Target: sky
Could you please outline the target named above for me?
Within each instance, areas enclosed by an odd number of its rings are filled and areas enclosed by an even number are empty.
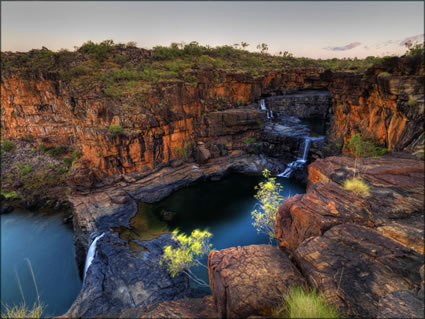
[[[141,1],[137,2],[104,2],[100,1],[88,2],[59,2],[25,1],[19,2],[1,1],[1,51],[25,51],[46,47],[52,50],[71,49],[89,40],[99,42],[108,39],[124,43],[134,40],[139,47],[151,48],[157,45],[168,45],[173,42],[186,42],[196,41],[201,44],[213,46],[248,42],[248,50],[255,51],[258,44],[267,43],[271,54],[286,50],[294,55],[314,58],[353,57],[363,58],[372,55],[378,56],[402,54],[406,51],[404,42],[409,39],[423,42],[424,34],[424,1],[418,1],[350,1],[333,2],[311,1],[297,2],[275,1],[194,2],[190,1],[156,2]]]

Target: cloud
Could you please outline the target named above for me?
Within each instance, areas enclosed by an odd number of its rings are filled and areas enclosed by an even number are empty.
[[[362,44],[359,42],[353,42],[349,44],[344,46],[336,47],[327,47],[323,48],[324,50],[333,51],[345,51],[350,50]]]
[[[408,37],[404,39],[400,42],[400,46],[405,46],[406,43],[410,41],[413,43],[425,42],[424,41],[424,34],[419,34],[419,35]]]

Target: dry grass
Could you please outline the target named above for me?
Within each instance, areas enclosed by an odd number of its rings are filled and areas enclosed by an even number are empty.
[[[281,307],[273,315],[280,318],[339,318],[340,316],[336,308],[328,304],[328,303],[322,294],[318,294],[315,290],[308,291],[301,287],[293,287],[285,297]]]
[[[358,195],[365,197],[369,196],[370,194],[370,188],[362,179],[358,178],[351,178],[353,179],[348,179],[344,181],[344,189],[351,191]]]
[[[17,305],[10,307],[6,305],[4,306],[5,310],[1,314],[1,318],[42,318],[42,314],[44,310],[44,309],[43,305],[39,303],[35,303],[32,308],[28,308],[25,304]]]

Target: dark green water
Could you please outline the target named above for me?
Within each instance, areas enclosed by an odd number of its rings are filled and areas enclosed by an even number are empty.
[[[30,270],[28,266],[27,258],[31,263],[39,293],[41,302],[46,306],[44,315],[56,316],[65,313],[76,297],[81,287],[81,282],[75,261],[73,233],[70,227],[62,223],[66,213],[47,214],[39,211],[34,213],[23,210],[15,210],[13,213],[1,216],[1,302],[3,311],[3,304],[10,306],[22,304],[23,298],[18,285],[18,277],[21,284],[26,306],[32,306],[37,299],[37,295]]]
[[[257,201],[253,197],[256,192],[253,188],[264,178],[256,176],[233,175],[216,182],[207,182],[189,187],[178,191],[160,202],[153,204],[140,204],[138,213],[132,220],[132,229],[119,229],[121,238],[127,240],[147,240],[156,237],[161,233],[173,230],[177,228],[181,231],[190,234],[193,230],[198,228],[202,230],[207,229],[213,234],[212,243],[214,249],[221,249],[238,246],[269,243],[268,235],[258,234],[252,224],[251,213]],[[305,192],[305,188],[283,178],[278,178],[278,182],[283,186],[282,194],[286,197]],[[200,268],[193,271],[199,276],[208,281],[207,271]],[[166,211],[176,213],[171,221],[167,221],[160,213]],[[206,264],[207,258],[202,261]]]
[[[310,136],[315,137],[320,136],[324,136],[326,135],[326,131],[329,124],[325,120],[317,118],[314,118],[310,119],[300,119],[302,124],[306,125],[310,130]]]

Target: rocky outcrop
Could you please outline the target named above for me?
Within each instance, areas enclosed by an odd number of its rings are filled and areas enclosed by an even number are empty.
[[[394,153],[383,157],[356,159],[348,157],[330,157],[322,160],[318,160],[309,166],[309,177],[307,191],[305,195],[297,195],[287,200],[278,210],[276,221],[276,234],[282,248],[291,252],[295,261],[310,285],[322,291],[329,301],[349,316],[364,317],[390,316],[403,317],[411,308],[413,317],[418,306],[416,299],[421,294],[422,282],[419,269],[423,269],[424,247],[424,163],[409,154],[401,153]],[[370,196],[361,196],[343,188],[344,181],[355,176],[360,178],[370,186]],[[408,299],[398,301],[384,311],[386,303],[393,301],[402,295]],[[408,290],[415,298],[409,298],[395,291]]]
[[[37,144],[43,143],[47,145],[71,145],[82,152],[80,166],[89,168],[99,177],[121,173],[126,173],[158,167],[162,163],[191,156],[198,141],[204,142],[213,159],[223,153],[240,149],[245,139],[257,136],[262,126],[262,115],[255,110],[247,109],[235,109],[238,100],[248,105],[263,94],[269,94],[287,87],[294,89],[305,88],[320,88],[327,83],[319,77],[320,69],[296,70],[283,73],[279,72],[272,72],[256,79],[248,74],[220,74],[220,81],[216,82],[215,73],[206,71],[198,73],[196,86],[179,81],[162,81],[139,99],[136,95],[133,100],[118,101],[104,94],[101,89],[96,87],[76,92],[57,76],[36,79],[10,75],[2,77],[1,92],[3,134],[5,138],[18,138],[31,135]],[[113,125],[119,125],[122,129],[112,130],[108,129]]]
[[[203,298],[190,298],[163,302],[152,307],[148,311],[145,307],[140,307],[123,311],[119,316],[112,316],[112,318],[189,318],[193,319],[197,318],[201,319],[208,318],[217,318],[217,315],[215,311],[215,305],[212,296],[207,296]],[[109,316],[107,315],[102,318],[109,318]]]
[[[88,315],[99,316],[106,314],[117,314],[125,309],[138,308],[148,311],[156,304],[185,297],[200,297],[198,292],[189,289],[187,278],[182,275],[171,278],[163,267],[159,267],[159,258],[162,253],[162,247],[171,243],[164,235],[150,242],[128,242],[120,239],[117,232],[111,231],[119,226],[128,227],[131,219],[137,212],[137,200],[150,203],[160,200],[174,191],[197,181],[220,178],[231,171],[248,172],[260,172],[270,164],[259,156],[236,153],[225,158],[212,159],[202,166],[186,163],[175,167],[169,166],[154,170],[144,174],[135,172],[130,174],[104,179],[100,185],[89,193],[70,196],[70,200],[74,207],[74,231],[77,262],[82,270],[89,246],[93,239],[93,234],[106,234],[97,241],[97,254],[86,276],[86,280],[79,296],[71,307],[67,315],[72,316]],[[130,249],[129,245],[143,246],[136,256]],[[169,307],[181,307],[173,304]],[[175,309],[176,313],[181,310]]]
[[[424,142],[424,134],[422,130],[424,119],[424,68],[423,59],[418,55],[417,59],[411,58],[393,58],[385,60],[384,65],[374,66],[364,74],[334,73],[330,82],[329,89],[332,95],[332,108],[334,117],[331,123],[330,140],[335,143],[346,142],[355,133],[360,133],[366,138],[377,141],[386,147],[393,150],[400,150],[407,149],[414,150]]]
[[[301,242],[312,236],[319,236],[335,225],[347,223],[352,223],[373,228],[387,236],[416,251],[423,254],[424,250],[423,242],[424,170],[424,162],[413,158],[403,158],[394,154],[378,158],[356,159],[347,157],[330,157],[322,160],[318,160],[309,166],[309,182],[306,194],[297,196],[285,202],[277,213],[276,226],[276,234],[282,245],[292,250],[296,249]],[[343,188],[342,185],[345,180],[353,177],[355,173],[371,187],[369,197],[365,198]]]
[[[331,95],[329,91],[319,90],[315,91],[307,90],[290,94],[270,97],[266,99],[266,106],[273,110],[274,114],[282,114],[286,116],[295,116],[301,118],[315,118],[323,120],[327,119],[331,105]]]
[[[292,285],[300,286],[305,285],[304,279],[289,259],[285,253],[270,245],[253,245],[249,246],[231,248],[211,252],[208,259],[209,279],[217,310],[217,314],[222,318],[244,318],[254,315],[260,315],[269,316],[282,304],[284,295],[288,292]]]
[[[405,290],[399,290],[390,293],[384,297],[380,300],[377,318],[381,319],[386,318],[424,318],[424,304],[423,297],[419,298],[409,291]]]
[[[378,232],[369,228],[351,224],[343,224],[332,228],[320,237],[314,237],[306,240],[298,246],[294,253],[296,261],[310,284],[324,293],[329,301],[341,309],[349,316],[375,318],[378,314],[379,299],[391,292],[402,289],[413,290],[418,288],[420,281],[419,269],[423,262],[423,256],[382,235]]]
[[[159,265],[164,245],[176,245],[171,239],[171,234],[163,235],[156,239],[144,242],[137,241],[137,245],[141,246],[140,252],[136,253],[130,250],[126,241],[119,239],[118,233],[108,233],[97,241],[96,254],[94,259],[86,274],[82,289],[71,307],[65,315],[69,317],[88,317],[101,316],[105,314],[119,314],[126,308],[148,307],[167,300],[180,299],[186,296],[195,297],[198,293],[190,288],[188,278],[181,274],[171,278],[164,266]]]

